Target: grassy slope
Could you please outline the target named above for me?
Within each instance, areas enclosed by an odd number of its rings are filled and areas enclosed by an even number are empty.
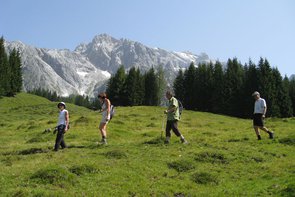
[[[58,152],[52,152],[55,136],[51,133],[43,134],[44,129],[54,127],[57,119],[57,104],[36,96],[22,93],[15,98],[4,98],[0,100],[0,194],[4,196],[110,196],[177,196],[182,194],[186,196],[264,196],[269,195],[280,196],[292,196],[295,192],[295,165],[294,136],[295,119],[267,119],[267,126],[276,132],[276,140],[268,140],[266,134],[262,133],[263,141],[257,141],[251,125],[251,121],[207,113],[184,111],[179,127],[190,143],[186,145],[180,144],[177,138],[173,135],[171,144],[167,146],[160,141],[164,108],[158,107],[116,107],[116,115],[109,125],[109,145],[105,146],[95,145],[100,139],[97,127],[101,116],[97,113],[75,105],[67,105],[70,113],[71,127],[65,138],[69,148]]]

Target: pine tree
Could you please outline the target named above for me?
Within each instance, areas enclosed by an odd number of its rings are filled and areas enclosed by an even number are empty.
[[[289,95],[291,100],[293,112],[293,116],[295,116],[295,78],[294,76],[291,80],[290,78],[289,85]]]
[[[289,88],[290,90],[290,84],[289,80],[287,76],[285,76],[282,82],[281,95],[279,95],[280,100],[279,104],[280,108],[281,117],[291,117],[293,114],[292,101],[290,95]]]
[[[158,93],[159,93],[159,89],[157,79],[154,68],[151,68],[145,75],[145,105],[151,106],[155,106],[159,105],[160,101]]]
[[[185,91],[184,86],[184,74],[182,70],[183,69],[180,69],[177,76],[174,81],[173,86],[173,88],[175,95],[176,98],[183,102],[184,100],[184,95]]]
[[[161,65],[159,66],[158,66],[156,75],[157,79],[157,83],[158,91],[157,95],[158,95],[159,104],[164,104],[160,102],[164,102],[165,98],[165,91],[167,84],[166,80],[165,79],[164,70],[162,65]]]
[[[251,118],[253,113],[253,100],[251,97],[251,96],[254,91],[258,91],[258,71],[256,66],[250,59],[248,65],[246,64],[244,68],[245,75],[244,78],[243,91],[241,92],[242,96],[242,102],[245,103],[241,106],[242,108],[241,113],[242,111],[242,117],[245,118]]]
[[[136,90],[136,86],[137,80],[136,71],[135,67],[132,67],[129,71],[127,75],[126,74],[126,79],[124,84],[122,96],[122,105],[126,105],[131,106],[137,105],[136,101],[137,99]]]
[[[224,71],[222,65],[219,61],[217,61],[214,66],[213,77],[213,85],[211,101],[212,105],[212,112],[217,113],[224,113],[224,109],[225,103],[224,105],[225,100],[224,91]]]
[[[243,85],[244,74],[242,66],[238,61],[236,57],[232,60],[228,60],[227,64],[227,68],[225,74],[225,97],[226,95],[225,104],[226,108],[225,109],[225,113],[229,115],[240,117],[242,116],[241,111],[241,106],[244,104],[240,101],[242,100],[241,94]]]
[[[120,105],[121,105],[121,96],[123,93],[123,88],[125,81],[126,77],[125,70],[124,66],[122,65],[117,71],[115,75],[116,76],[112,76],[109,81],[107,87],[107,91],[106,91],[108,96],[113,104],[117,106]]]
[[[268,110],[267,111],[267,115],[272,115],[272,112],[273,104],[272,104],[274,96],[273,85],[273,79],[272,70],[267,60],[265,60],[262,58],[260,58],[260,60],[258,64],[258,88],[261,95],[266,101]]]
[[[4,43],[4,39],[2,36],[0,39],[0,96],[6,96],[8,93],[10,88],[9,83],[9,74],[10,76],[9,68],[8,57],[6,51],[5,53]]]
[[[195,103],[199,101],[195,100],[195,81],[196,69],[194,63],[192,62],[189,67],[185,72],[184,75],[184,90],[185,88],[183,104],[186,109],[195,109]]]

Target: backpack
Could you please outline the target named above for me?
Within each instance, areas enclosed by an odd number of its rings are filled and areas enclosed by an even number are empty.
[[[115,113],[115,108],[112,104],[110,107],[110,121],[112,119]]]
[[[178,102],[179,112],[180,117],[184,108],[182,102],[181,101],[177,99]]]

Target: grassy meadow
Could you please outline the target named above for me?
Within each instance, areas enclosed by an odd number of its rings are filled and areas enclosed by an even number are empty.
[[[57,152],[52,151],[55,140],[53,133],[44,133],[44,129],[56,127],[58,113],[57,104],[40,97],[20,92],[15,98],[0,98],[0,196],[133,196],[295,196],[295,118],[281,119],[270,118],[266,120],[266,126],[275,132],[275,139],[271,141],[266,133],[262,133],[262,141],[257,141],[252,125],[252,121],[208,113],[195,112],[185,110],[179,123],[179,128],[190,144],[181,144],[173,133],[170,145],[164,145],[161,135],[165,108],[159,107],[117,107],[115,116],[108,126],[108,145],[101,145],[96,143],[101,139],[98,128],[101,115],[97,112],[73,105],[67,104],[70,115],[70,121],[71,127],[65,137],[68,148]]]

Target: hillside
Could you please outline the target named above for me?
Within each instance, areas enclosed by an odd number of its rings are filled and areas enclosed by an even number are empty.
[[[162,129],[163,112],[164,108],[158,107],[117,107],[114,119],[110,122],[108,130],[108,146],[102,146],[95,143],[100,140],[98,129],[100,114],[82,107],[69,104],[67,108],[70,113],[71,130],[64,136],[69,148],[58,152],[52,152],[55,136],[51,133],[42,133],[45,129],[54,127],[57,119],[57,112],[56,103],[28,94],[22,93],[13,98],[0,98],[0,169],[0,196],[294,196],[295,190],[295,136],[294,132],[295,124],[295,118],[283,119],[267,119],[267,126],[275,131],[276,140],[267,139],[267,134],[262,133],[262,140],[257,142],[252,126],[252,121],[207,113],[184,111],[180,122],[179,127],[189,142],[187,145],[180,144],[176,136],[172,134],[172,143],[165,146],[160,138]]]

